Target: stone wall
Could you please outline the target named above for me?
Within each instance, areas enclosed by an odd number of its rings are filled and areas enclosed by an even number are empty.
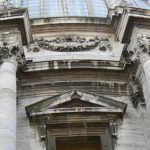
[[[64,70],[54,71],[56,70],[45,72],[24,73],[19,75],[18,86],[18,90],[17,113],[17,150],[31,150],[35,149],[40,150],[46,150],[46,146],[45,142],[40,139],[38,127],[31,123],[26,115],[25,110],[25,106],[32,104],[46,98],[53,96],[71,89],[78,89],[108,96],[116,100],[124,102],[128,104],[128,106],[123,120],[118,120],[118,139],[115,145],[115,150],[145,150],[144,132],[143,131],[141,121],[136,109],[133,106],[130,100],[130,96],[128,92],[128,88],[127,85],[129,73],[131,71],[126,71],[126,73],[119,71],[115,73],[115,71],[109,72],[110,71],[94,70],[87,71],[75,70],[69,70],[71,71]],[[88,86],[87,80],[90,84]],[[70,84],[69,86],[68,81]]]
[[[137,112],[136,109],[134,109],[130,101],[130,97],[128,96],[120,96],[122,97],[117,97],[117,99],[121,100],[128,103],[128,107],[125,115],[123,120],[119,120],[118,123],[118,139],[115,148],[117,150],[146,150],[145,145],[144,135],[142,126],[141,122],[140,117]],[[26,115],[25,110],[25,106],[39,101],[47,97],[35,97],[37,98],[31,97],[33,98],[27,98],[23,99],[23,98],[18,100],[17,115],[17,150],[31,150],[35,149],[40,150],[46,150],[46,146],[45,142],[40,139],[38,127],[33,125],[29,123],[29,120]],[[115,98],[116,100],[116,97],[114,97]]]

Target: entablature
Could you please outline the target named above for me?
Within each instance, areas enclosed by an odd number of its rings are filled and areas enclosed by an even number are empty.
[[[32,70],[32,66],[35,66],[35,71],[39,70],[39,67],[47,70],[48,69],[58,69],[85,68],[104,68],[106,67],[118,70],[122,69],[124,66],[123,61],[125,61],[121,58],[122,52],[124,48],[124,44],[120,44],[119,42],[115,42],[114,39],[113,34],[99,33],[88,34],[88,32],[85,36],[85,33],[81,32],[80,34],[68,34],[62,35],[64,34],[58,35],[50,35],[45,38],[43,37],[40,39],[35,39],[33,43],[32,43],[28,46],[24,47],[24,50],[27,63],[27,69],[23,71],[27,71],[27,72]],[[48,64],[48,66],[47,67],[44,65]]]
[[[1,33],[4,30],[9,30],[14,27],[18,28],[19,32],[20,30],[22,40],[22,44],[25,45],[29,44],[32,40],[32,37],[30,29],[30,25],[28,13],[27,9],[22,9],[10,8],[12,9],[8,9],[0,10],[0,23]]]
[[[7,7],[7,4],[5,8],[4,6],[4,9],[0,9],[0,62],[8,61],[12,59],[13,61],[18,62],[19,66],[21,66],[21,67],[25,65],[25,58],[24,54],[23,45],[27,45],[28,44],[32,41],[32,37],[30,29],[30,25],[28,15],[28,11],[25,9],[19,9]],[[9,2],[8,0],[8,4],[9,6]]]
[[[114,10],[110,11],[109,17],[113,20],[113,17],[119,16],[119,22],[115,32],[115,40],[120,42],[123,43],[129,44],[131,40],[133,30],[136,24],[140,25],[138,24],[145,26],[143,25],[147,25],[147,27],[150,23],[150,10],[137,8],[127,7],[123,8],[117,8]]]
[[[134,29],[137,24],[141,26],[150,24],[149,22],[150,14],[149,10],[145,10],[141,9],[124,7],[117,7],[113,10],[111,10],[107,19],[96,18],[87,18],[81,17],[69,18],[74,19],[79,23],[70,21],[70,22],[66,22],[70,20],[63,18],[60,18],[65,20],[62,22],[57,18],[48,18],[53,22],[46,22],[40,23],[34,24],[31,20],[32,28],[34,25],[34,28],[39,26],[41,31],[44,26],[47,25],[51,26],[60,24],[65,25],[69,25],[74,27],[74,31],[79,29],[78,25],[76,29],[76,24],[87,24],[92,26],[99,25],[101,29],[97,32],[92,30],[86,33],[82,32],[71,32],[72,29],[68,28],[68,32],[58,32],[56,30],[54,35],[52,31],[43,34],[34,32],[33,35],[37,39],[32,42],[32,38],[30,30],[30,24],[28,18],[27,9],[7,9],[1,12],[0,19],[2,29],[6,24],[11,27],[14,26],[18,26],[21,34],[23,45],[29,45],[25,46],[24,50],[26,62],[26,66],[23,67],[24,71],[32,71],[52,69],[58,69],[83,68],[110,69],[123,70],[126,64],[126,62],[123,53],[126,48],[126,44],[129,44],[129,41],[133,41],[131,39]],[[116,17],[118,17],[117,30],[113,30],[114,21],[112,20]],[[141,18],[144,22],[140,22]],[[13,22],[11,21],[13,18]],[[109,29],[109,31],[105,30]],[[89,26],[86,27],[89,28]]]

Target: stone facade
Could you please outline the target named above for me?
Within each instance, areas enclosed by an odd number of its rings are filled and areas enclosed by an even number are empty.
[[[150,22],[150,11],[137,8],[129,8],[125,0],[116,2],[108,0],[107,4],[110,9],[108,18],[65,17],[46,19],[48,18],[35,19],[29,20],[27,9],[4,8],[0,13],[0,113],[0,149],[7,150],[58,150],[60,146],[70,144],[98,144],[101,150],[150,150],[150,129],[149,125],[150,119],[150,59],[150,32],[149,28]]]

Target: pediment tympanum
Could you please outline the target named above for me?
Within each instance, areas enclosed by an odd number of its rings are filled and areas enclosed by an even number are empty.
[[[107,113],[114,114],[114,113],[118,114],[122,116],[125,112],[127,105],[127,104],[115,100],[108,97],[87,92],[76,90],[72,90],[61,94],[43,100],[28,106],[25,108],[28,116],[30,118],[37,116],[40,116],[52,114],[71,113],[79,113],[86,112],[91,113],[89,112],[99,113],[103,113],[103,114]]]

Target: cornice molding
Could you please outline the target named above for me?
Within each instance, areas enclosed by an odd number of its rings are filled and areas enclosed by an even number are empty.
[[[110,98],[105,96],[100,95],[96,95],[96,94],[78,90],[75,89],[75,90],[68,91],[64,93],[42,100],[36,103],[30,105],[25,107],[27,115],[30,118],[37,116],[52,114],[59,113],[80,112],[79,113],[84,111],[85,112],[98,112],[109,113],[111,112],[118,113],[122,116],[123,116],[126,110],[127,106],[127,104]],[[75,100],[79,100],[79,102],[75,104]],[[67,104],[71,102],[72,102],[70,106]],[[89,105],[90,103],[90,107],[88,107]],[[79,106],[80,103],[80,108]]]

